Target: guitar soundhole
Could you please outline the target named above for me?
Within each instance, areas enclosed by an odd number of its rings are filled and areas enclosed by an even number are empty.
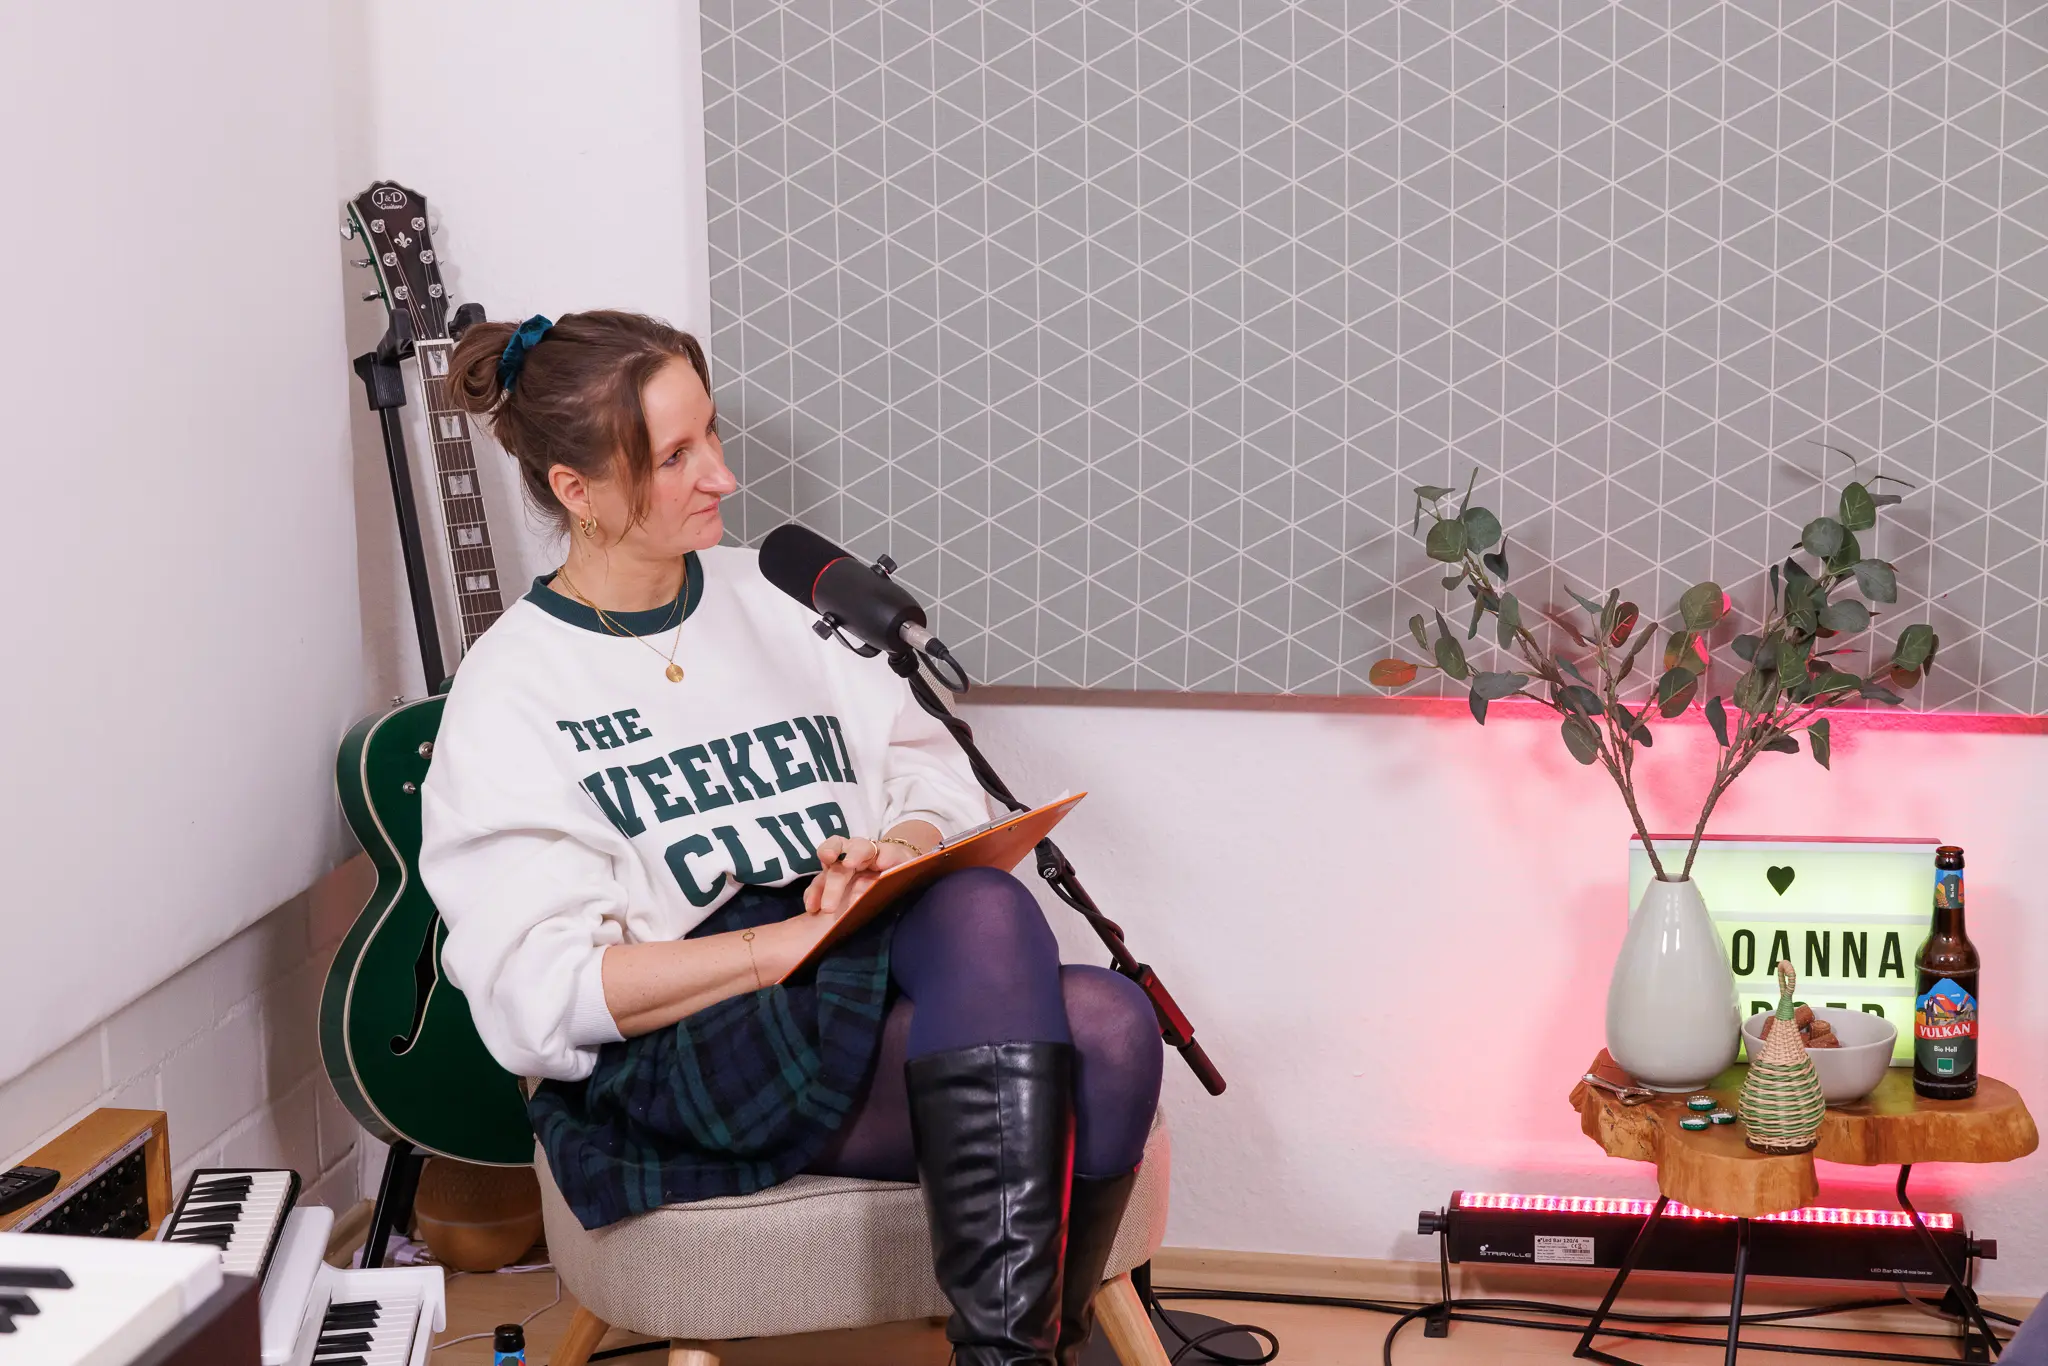
[[[404,1056],[418,1040],[433,990],[438,978],[436,943],[440,922],[437,916],[430,921],[414,964],[415,999],[411,1023],[405,1034],[394,1036],[389,1043],[394,1055]]]

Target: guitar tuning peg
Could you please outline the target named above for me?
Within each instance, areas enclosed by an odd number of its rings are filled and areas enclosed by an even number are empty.
[[[372,258],[367,258],[354,259],[349,263],[356,268],[369,268],[372,264]]]
[[[356,235],[356,228],[352,219],[344,218],[340,225],[340,234],[343,240],[352,240]]]
[[[364,294],[361,297],[363,301],[368,302],[378,301],[383,297],[381,291],[372,291]]]

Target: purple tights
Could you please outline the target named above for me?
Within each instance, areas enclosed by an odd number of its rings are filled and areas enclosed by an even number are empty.
[[[1055,939],[1029,889],[1008,873],[979,868],[954,872],[931,886],[902,914],[893,941],[890,974],[900,993],[887,1018],[867,1093],[836,1139],[810,1168],[817,1173],[903,1181],[916,1180],[904,1072],[906,1059],[990,1042],[1072,1042],[1076,1055],[1076,1174],[1093,1177],[1116,1176],[1138,1165],[1157,1103],[1163,1062],[1162,1042],[1150,1001],[1132,981],[1106,968],[1060,965]]]

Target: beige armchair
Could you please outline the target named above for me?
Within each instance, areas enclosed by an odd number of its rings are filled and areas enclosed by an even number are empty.
[[[581,1228],[540,1160],[538,1166],[548,1247],[564,1285],[580,1303],[570,1327],[551,1358],[551,1366],[584,1366],[610,1326],[671,1340],[669,1366],[717,1366],[719,1341],[869,1326],[945,1315],[950,1310],[932,1275],[929,1232],[921,1193],[916,1185],[805,1175],[755,1195],[668,1206],[592,1232]],[[1139,1176],[1112,1251],[1097,1302],[1098,1320],[1124,1366],[1166,1366],[1167,1357],[1131,1282],[1130,1271],[1150,1259],[1164,1238],[1172,1153],[1164,1120],[1155,1117]]]

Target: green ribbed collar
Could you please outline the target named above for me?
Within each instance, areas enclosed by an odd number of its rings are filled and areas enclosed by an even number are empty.
[[[607,612],[606,616],[619,628],[635,636],[651,635],[675,628],[700,606],[703,593],[703,572],[700,558],[694,551],[685,555],[685,577],[681,593],[682,611],[680,619],[676,613],[677,601],[643,611]],[[615,635],[593,609],[547,586],[555,575],[549,574],[535,579],[526,599],[550,615],[569,624],[600,634]]]

